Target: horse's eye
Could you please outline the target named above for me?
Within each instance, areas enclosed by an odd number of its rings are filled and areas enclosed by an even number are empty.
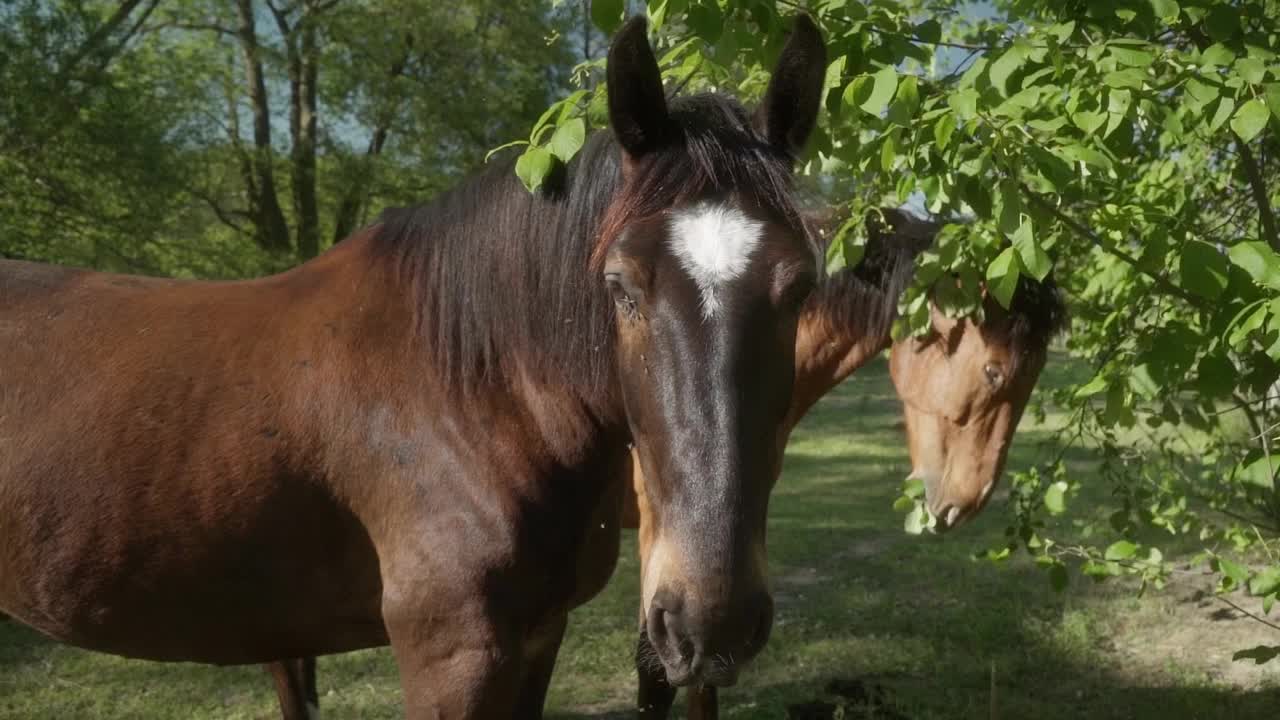
[[[1003,373],[1001,369],[991,364],[985,364],[983,368],[984,373],[989,384],[993,387],[998,387],[1003,383],[1004,377]]]
[[[783,306],[789,310],[797,313],[800,309],[810,297],[815,288],[815,284],[812,278],[805,277],[797,280],[790,285],[781,298]]]
[[[605,274],[605,280],[615,304],[621,310],[625,312],[629,315],[636,311],[636,304],[623,285],[620,273],[613,272]]]

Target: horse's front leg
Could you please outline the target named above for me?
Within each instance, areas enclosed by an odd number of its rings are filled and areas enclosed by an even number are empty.
[[[384,620],[400,675],[407,720],[476,720],[513,717],[526,669],[519,634],[497,621],[489,613],[483,595],[451,603],[393,603],[384,608]],[[441,608],[433,612],[427,608]]]
[[[568,615],[554,619],[534,633],[525,643],[526,668],[516,708],[513,717],[525,720],[542,720],[546,696],[553,672],[557,655],[567,626]]]
[[[686,696],[688,707],[687,720],[718,720],[718,689],[713,686],[702,686],[697,688],[691,688],[687,691]]]
[[[315,658],[306,658],[271,663],[264,666],[267,672],[272,675],[275,685],[283,720],[315,720],[319,717],[318,702],[318,694],[316,683]]]

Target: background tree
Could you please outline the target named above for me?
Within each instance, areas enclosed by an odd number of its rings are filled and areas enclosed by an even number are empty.
[[[576,5],[554,10],[535,0],[473,0],[447,4],[417,0],[355,3],[338,0],[0,1],[0,228],[0,250],[11,255],[154,273],[237,276],[278,269],[312,256],[368,221],[386,205],[422,201],[480,163],[487,149],[527,124],[566,88],[577,44],[568,37],[580,32],[582,8]]]

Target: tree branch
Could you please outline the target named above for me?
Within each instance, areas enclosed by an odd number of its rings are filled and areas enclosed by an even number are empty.
[[[1277,233],[1276,221],[1270,202],[1265,182],[1258,165],[1248,144],[1243,141],[1234,130],[1230,133],[1235,140],[1242,167],[1251,187],[1254,200],[1258,207],[1259,218],[1265,241],[1275,252],[1280,252],[1280,237]]]
[[[63,63],[59,72],[60,78],[59,84],[64,86],[69,80],[73,69],[88,56],[94,52],[102,43],[124,23],[143,0],[124,0],[104,23],[88,37],[84,43]],[[152,2],[153,9],[156,2]]]
[[[1023,194],[1035,204],[1048,212],[1083,238],[1088,240],[1101,249],[1125,263],[1141,274],[1147,277],[1163,290],[1186,301],[1194,306],[1199,307],[1203,305],[1201,299],[1171,282],[1163,276],[1148,271],[1142,267],[1138,260],[1117,248],[1109,246],[1087,227],[1065,213],[1046,198],[1028,187],[1025,183],[1019,182],[1019,186]]]

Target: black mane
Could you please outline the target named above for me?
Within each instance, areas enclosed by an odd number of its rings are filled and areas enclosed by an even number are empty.
[[[932,246],[943,223],[915,217],[899,209],[883,208],[884,224],[875,219],[868,219],[868,238],[863,259],[854,266],[832,274],[807,303],[807,311],[818,313],[828,328],[860,337],[889,337],[894,322],[898,316],[898,300],[913,278],[916,257]],[[1051,275],[1040,282],[1021,275],[1009,308],[1011,341],[1015,348],[1044,349],[1055,335],[1065,329],[1068,318],[1064,296]],[[837,226],[827,222],[828,228]]]
[[[466,393],[484,384],[511,381],[518,373],[590,397],[613,387],[614,336],[612,303],[596,268],[605,243],[629,222],[706,194],[740,191],[805,233],[792,192],[790,160],[778,154],[755,130],[745,109],[733,99],[708,93],[672,99],[669,106],[674,138],[633,165],[624,190],[620,147],[609,131],[594,132],[569,165],[554,172],[536,194],[527,192],[513,173],[514,157],[494,162],[458,186],[420,207],[386,210],[376,222],[373,242],[378,254],[394,267],[418,314],[418,332],[432,364],[448,385]]]

